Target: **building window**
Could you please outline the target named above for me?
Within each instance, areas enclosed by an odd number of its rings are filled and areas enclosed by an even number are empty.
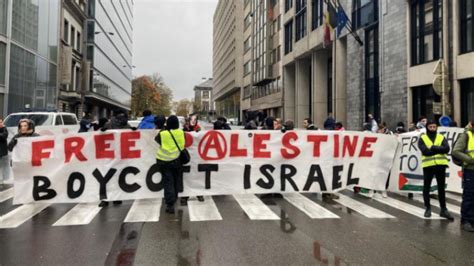
[[[209,91],[203,91],[202,96],[203,99],[209,99],[209,94],[210,96]]]
[[[67,43],[69,43],[69,22],[65,19],[64,18],[63,33],[63,40]]]
[[[0,34],[5,35],[6,35],[7,29],[8,8],[8,0],[0,0]]]
[[[71,38],[69,43],[71,47],[73,47],[74,48],[76,43],[75,38],[76,40],[76,32],[74,27],[72,25],[71,30],[71,34],[70,38]]]
[[[291,19],[285,26],[285,55],[291,52],[292,52],[293,44],[293,22]]]
[[[356,30],[365,26],[372,24],[378,20],[378,16],[377,1],[375,0],[353,0],[352,25],[353,29]]]
[[[411,59],[412,65],[416,65],[426,63],[440,58],[443,56],[442,49],[442,0],[413,0],[411,6],[411,17],[410,21],[411,35]]]
[[[332,58],[329,58],[327,65],[327,110],[328,114],[333,112],[333,85],[332,87],[333,79],[333,71]]]
[[[76,50],[79,52],[81,52],[81,33],[79,32],[77,32],[76,45]]]
[[[474,52],[474,27],[473,23],[474,7],[474,1],[470,0],[461,0],[460,12],[461,14],[461,53]]]
[[[245,63],[244,68],[244,74],[245,76],[251,73],[251,61],[247,61],[249,62]]]
[[[285,12],[288,12],[293,6],[293,0],[285,0]]]
[[[296,0],[296,11],[295,20],[296,24],[295,27],[295,34],[296,32],[295,38],[295,42],[299,41],[301,39],[306,36],[307,28],[307,14],[306,9],[307,3],[306,5],[306,0]]]
[[[251,37],[249,37],[244,43],[244,51],[246,52],[251,49]]]
[[[417,121],[421,116],[425,116],[429,119],[435,119],[439,117],[433,114],[433,102],[440,102],[441,97],[435,93],[431,85],[426,85],[428,86],[424,86],[416,87],[412,88],[412,96],[413,114],[412,121]]]
[[[252,16],[251,14],[253,13],[249,12],[249,15],[248,13],[244,20],[244,29],[247,29],[250,25],[252,20]]]
[[[461,86],[461,122],[462,122],[461,126],[463,126],[467,125],[470,120],[474,117],[474,79],[469,79],[465,80],[462,80],[460,84]]]
[[[365,77],[366,83],[365,98],[366,116],[371,113],[376,119],[380,117],[380,93],[379,89],[378,58],[378,28],[376,26],[366,30],[365,35]]]
[[[324,14],[324,7],[323,9],[324,0],[312,0],[312,30],[314,30],[318,28],[319,26],[323,24]]]

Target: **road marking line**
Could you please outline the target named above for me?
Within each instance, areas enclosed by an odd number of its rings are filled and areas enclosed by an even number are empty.
[[[27,204],[19,207],[0,217],[0,228],[15,228],[19,226],[51,205],[52,204]]]
[[[57,222],[52,225],[55,226],[66,226],[81,225],[85,225],[89,224],[100,211],[103,208],[98,206],[99,203],[79,203],[73,207],[73,208],[60,218]]]
[[[445,219],[434,213],[433,212],[431,218],[425,218],[424,215],[425,210],[422,208],[417,207],[413,205],[397,200],[389,197],[385,198],[381,198],[375,197],[373,199],[379,202],[400,210],[420,218],[425,219],[434,219],[432,220],[441,219]]]
[[[9,188],[9,189],[0,192],[0,203],[1,203],[13,197],[14,196],[14,192],[13,188]]]
[[[281,218],[277,215],[266,205],[256,196],[253,194],[242,194],[240,195],[233,195],[233,196],[240,206],[251,220],[278,220]]]
[[[460,215],[461,211],[461,208],[458,206],[452,204],[446,203],[446,207],[451,211],[459,215]],[[439,200],[431,198],[430,199],[430,205],[440,208],[440,205]],[[418,202],[424,203],[423,197],[418,196],[414,196],[413,199]]]
[[[143,199],[135,200],[126,217],[124,222],[128,223],[137,222],[157,222],[159,221],[161,205],[162,205],[162,199],[161,198],[157,199]]]
[[[452,200],[456,201],[460,203],[462,202],[462,196],[455,194],[450,193],[446,193],[446,198],[448,198]]]
[[[204,196],[205,202],[201,202],[197,200],[188,200],[188,207],[189,211],[190,221],[202,221],[223,220],[214,201],[211,196]]]
[[[304,196],[298,193],[294,193],[290,194],[284,194],[284,199],[297,208],[301,211],[308,215],[312,219],[319,219],[336,218],[340,218],[340,217],[326,209],[321,206],[315,202]]]
[[[338,202],[338,203],[347,207],[355,211],[368,218],[396,218],[396,217],[372,207],[346,196],[341,194],[337,194],[339,197],[339,199],[334,199],[334,201]]]

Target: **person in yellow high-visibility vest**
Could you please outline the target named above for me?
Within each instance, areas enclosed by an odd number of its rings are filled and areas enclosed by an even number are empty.
[[[463,178],[462,183],[463,192],[462,196],[461,213],[461,228],[465,231],[474,232],[474,116],[470,123],[471,126],[467,127],[465,133],[461,134],[459,138],[456,142],[453,148],[452,156],[462,161]]]
[[[424,203],[426,210],[424,215],[426,218],[431,217],[430,192],[431,184],[434,177],[436,178],[438,189],[438,195],[441,211],[439,215],[453,222],[454,219],[446,208],[445,190],[446,176],[446,169],[449,163],[447,155],[449,153],[450,149],[449,145],[445,137],[437,132],[437,123],[431,120],[426,125],[426,133],[421,134],[418,144],[418,146],[422,154],[422,165],[424,178],[423,195]]]
[[[155,140],[160,146],[157,151],[156,155],[157,163],[160,167],[163,181],[166,207],[165,211],[168,213],[174,213],[175,211],[174,207],[180,190],[182,185],[180,178],[181,177],[182,165],[179,159],[180,153],[185,147],[185,138],[184,131],[178,128],[180,125],[177,117],[173,115],[167,118],[165,130],[161,130],[155,138]]]

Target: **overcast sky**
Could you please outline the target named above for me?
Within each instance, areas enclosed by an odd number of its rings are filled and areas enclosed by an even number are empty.
[[[212,19],[218,0],[134,0],[134,66],[134,77],[159,72],[164,78],[166,83],[172,88],[174,95],[174,100],[193,97],[193,86],[201,82],[201,77],[212,77]]]

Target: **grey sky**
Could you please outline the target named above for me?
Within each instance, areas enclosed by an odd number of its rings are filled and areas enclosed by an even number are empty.
[[[201,77],[212,77],[212,19],[218,0],[135,0],[134,11],[134,66],[135,64],[134,75],[138,76],[158,72],[163,76],[168,86],[172,88],[174,95],[174,100],[193,97],[193,86],[201,82]]]

